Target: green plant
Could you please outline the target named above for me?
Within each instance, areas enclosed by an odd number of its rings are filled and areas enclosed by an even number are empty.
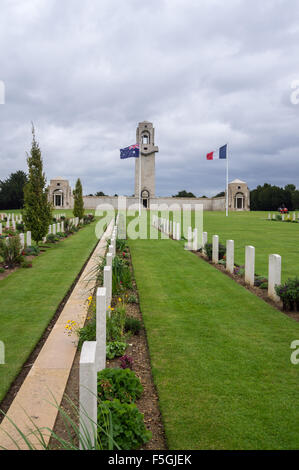
[[[23,255],[26,256],[38,256],[40,254],[40,250],[38,246],[31,246],[29,247],[25,247],[22,252]]]
[[[107,420],[106,416],[111,412],[111,414],[113,425],[113,438],[117,443],[121,450],[132,450],[137,449],[150,440],[152,436],[151,432],[147,430],[144,423],[143,416],[139,411],[137,407],[134,403],[130,404],[122,403],[116,399],[115,400],[102,402],[98,407],[98,424],[101,429]],[[108,449],[109,442],[107,436],[100,430],[98,434],[98,437],[104,449]]]
[[[292,278],[294,279],[289,279],[283,284],[275,287],[276,294],[278,295],[283,303],[283,309],[292,311],[293,310],[299,311],[299,277]]]
[[[130,332],[131,332],[136,335],[139,334],[140,330],[142,326],[141,322],[137,319],[132,317],[127,317],[125,323],[125,331]]]
[[[140,398],[143,391],[143,387],[139,379],[134,372],[129,369],[108,368],[98,372],[98,396],[101,401],[117,399],[122,403],[130,403],[134,402]]]
[[[17,236],[10,237],[6,239],[1,239],[0,242],[0,255],[3,259],[5,264],[9,266],[11,268],[18,264],[22,261],[22,257],[21,254],[22,248],[20,239],[19,235],[15,235]]]
[[[117,239],[116,242],[116,250],[119,252],[124,252],[125,249],[127,249],[127,241],[123,239]]]
[[[24,232],[24,223],[17,223],[16,226],[16,230],[20,232]]]
[[[21,267],[24,268],[29,269],[27,268],[32,268],[32,263],[29,261],[25,260],[21,262]]]
[[[78,346],[79,349],[81,349],[85,341],[95,341],[96,339],[96,318],[94,317],[83,326],[85,327],[80,328],[76,331],[79,337]]]
[[[1,274],[5,272],[5,268],[1,267],[0,268],[0,272]]]
[[[117,294],[119,292],[124,288],[128,288],[128,289],[132,287],[131,278],[131,273],[128,264],[124,259],[117,255],[113,260],[112,269],[113,274],[112,277],[112,288],[113,294]]]
[[[46,179],[43,170],[43,165],[41,153],[38,143],[36,141],[34,128],[32,125],[32,132],[33,138],[31,152],[27,159],[29,173],[28,182],[24,188],[24,206],[23,217],[26,228],[32,232],[32,238],[36,241],[37,245],[48,233],[48,228],[52,218],[52,211],[51,204],[48,200],[48,192],[46,188]]]
[[[82,219],[84,215],[84,209],[83,192],[82,187],[81,180],[78,178],[76,182],[75,188],[73,192],[74,202],[74,207],[73,212],[74,216],[80,218],[78,219]]]
[[[121,357],[124,353],[127,347],[127,344],[124,342],[118,341],[114,341],[112,342],[108,342],[106,346],[106,353],[107,359],[111,360],[115,358],[116,357]]]
[[[46,239],[48,243],[52,243],[52,244],[56,243],[57,239],[57,237],[53,234],[48,234],[46,238]]]
[[[133,294],[130,294],[128,297],[127,302],[133,304],[137,304],[138,302],[137,296]]]
[[[267,278],[266,278],[263,276],[256,276],[255,279],[254,285],[261,288],[265,288],[260,286],[262,286],[263,285],[267,285],[268,287],[268,282]]]
[[[212,243],[206,243],[204,247],[204,250],[209,260],[212,260],[212,255],[213,247]],[[222,260],[223,258],[226,254],[226,246],[220,243],[219,244],[219,260]]]

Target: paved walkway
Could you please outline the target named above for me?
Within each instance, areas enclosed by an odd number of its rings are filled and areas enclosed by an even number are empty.
[[[96,248],[58,319],[55,325],[26,378],[0,426],[0,446],[8,450],[28,449],[20,435],[13,425],[10,420],[27,436],[35,427],[53,429],[57,417],[58,411],[54,405],[56,401],[60,405],[77,349],[77,335],[74,333],[70,335],[66,334],[65,326],[69,320],[77,322],[79,326],[84,324],[87,312],[87,300],[90,295],[90,289],[95,286],[95,274],[93,270],[98,263],[100,257],[105,256],[106,240],[111,237],[113,226],[112,220]],[[38,448],[42,448],[34,436],[30,436],[30,441]],[[45,441],[48,444],[50,437],[50,432],[44,431]],[[9,434],[18,444],[14,443],[5,432]]]

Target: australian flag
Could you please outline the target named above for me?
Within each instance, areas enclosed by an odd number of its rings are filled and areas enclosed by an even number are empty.
[[[139,157],[139,144],[136,144],[120,150],[120,158],[123,159],[134,157],[137,158]]]

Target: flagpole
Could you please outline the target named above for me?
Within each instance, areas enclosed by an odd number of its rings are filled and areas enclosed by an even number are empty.
[[[140,135],[139,138],[139,218],[141,215],[141,169],[142,155],[141,151],[142,139],[142,135]]]
[[[229,213],[229,203],[228,199],[229,197],[228,192],[228,188],[229,182],[228,184],[229,178],[229,169],[228,165],[229,157],[229,147],[227,142],[227,154],[226,175],[226,217],[228,217]]]

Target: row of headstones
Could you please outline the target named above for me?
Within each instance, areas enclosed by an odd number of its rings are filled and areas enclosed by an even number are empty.
[[[0,215],[0,219],[3,220],[5,219],[3,218],[7,218],[7,221],[14,221],[18,223],[22,222],[22,214],[18,215],[17,215],[13,213],[11,214],[10,212],[9,214],[1,213]]]
[[[181,238],[181,224],[170,220],[165,218],[161,218],[155,215],[154,215],[152,221],[153,225],[156,229],[169,236],[171,236],[176,240],[180,240]]]
[[[277,254],[269,254],[268,271],[268,296],[277,302],[280,300],[275,291],[275,286],[281,284],[281,256]],[[251,286],[254,286],[255,280],[255,246],[245,246],[245,283]],[[232,274],[234,273],[234,240],[227,240],[226,245],[226,270]],[[212,260],[216,265],[219,261],[219,235],[214,235],[212,239]],[[208,234],[204,231],[203,236],[203,247],[207,241]]]
[[[104,268],[104,274],[103,287],[97,289],[96,300],[96,341],[88,341],[84,342],[80,358],[79,379],[79,399],[80,421],[80,432],[81,436],[86,436],[86,445],[88,437],[96,443],[97,435],[97,408],[98,404],[97,393],[97,373],[106,368],[106,316],[110,315],[108,307],[111,305],[112,293],[112,265],[116,252],[117,226],[118,218],[114,227],[111,239],[111,243],[106,254],[106,265]],[[81,439],[80,448],[84,450],[85,446]]]
[[[62,214],[54,214],[55,219],[59,221],[60,221],[63,216],[65,219],[66,215],[67,214],[60,213]]]
[[[281,284],[281,256],[276,254],[269,255],[268,278],[268,296],[277,302],[280,300],[275,291],[275,286]],[[255,277],[255,247],[251,246],[245,246],[245,282],[254,287]],[[174,227],[173,238],[180,241],[181,231],[180,223],[172,223],[168,219],[160,218],[154,216],[153,221],[153,225],[158,229],[168,235],[170,235]],[[208,236],[207,232],[203,232],[202,236],[202,240],[199,240],[197,229],[192,230],[192,228],[188,227],[187,243],[185,248],[189,250],[197,251],[201,248],[204,248],[208,240]],[[233,274],[234,270],[234,240],[227,240],[226,245],[226,267],[227,271]],[[216,265],[219,261],[219,236],[215,235],[214,234],[212,242],[212,260]]]
[[[15,232],[16,228],[16,224],[21,222],[17,220],[11,220],[13,221],[7,220],[5,224],[5,227],[8,229],[12,228]],[[0,222],[1,230],[1,234],[3,229],[3,224],[1,223]]]
[[[24,249],[26,245],[28,247],[32,245],[32,242],[31,231],[27,231],[24,235],[24,233],[20,233],[19,235],[21,243],[22,249]],[[0,235],[4,234],[3,233],[2,223],[0,223]],[[6,240],[10,238],[8,237],[6,237]]]
[[[172,236],[174,240],[181,240],[181,224],[178,222],[172,221],[166,218],[160,218],[156,216],[153,216],[153,226],[168,236]],[[192,230],[192,228],[188,226],[188,234],[187,236],[188,242],[185,247],[186,249],[190,250],[197,251],[203,246],[200,240],[199,241],[199,236],[198,229],[196,228]]]
[[[274,214],[268,213],[268,220],[276,220],[276,218],[278,214]],[[299,215],[294,212],[293,212],[292,216],[292,220],[295,221],[297,221],[299,219]],[[289,217],[289,214],[281,214],[282,220],[282,221],[286,220],[286,217]]]

